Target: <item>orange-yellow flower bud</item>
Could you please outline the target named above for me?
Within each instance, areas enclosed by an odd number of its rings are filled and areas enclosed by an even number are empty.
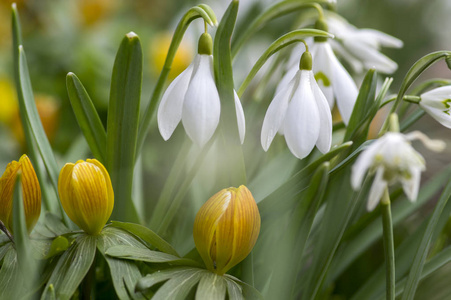
[[[0,219],[4,224],[8,230],[12,232],[12,224],[13,192],[18,172],[22,174],[21,180],[22,186],[24,207],[27,231],[31,232],[35,225],[39,217],[41,209],[41,189],[36,174],[29,158],[25,154],[17,161],[13,161],[8,164],[5,171],[0,179]]]
[[[224,274],[231,268],[240,262],[250,253],[256,242],[260,229],[260,215],[255,201],[251,193],[246,187],[242,185],[238,188],[233,188],[223,189],[210,198],[200,209],[195,219],[193,234],[195,243],[198,250],[208,269],[220,275]]]
[[[111,215],[114,204],[114,193],[109,175],[105,168],[100,162],[95,159],[87,159],[86,161],[80,160],[75,163],[67,163],[62,169],[59,176],[58,189],[62,205],[69,218],[88,234],[94,235],[99,234]]]

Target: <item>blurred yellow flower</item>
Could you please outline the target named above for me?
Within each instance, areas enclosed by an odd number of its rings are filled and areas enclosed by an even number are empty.
[[[4,77],[0,77],[0,107],[1,105],[0,114],[0,122],[6,124],[10,124],[15,116],[18,112],[18,106],[15,87],[10,80]]]
[[[105,19],[111,12],[115,10],[116,6],[116,0],[80,0],[78,2],[81,14],[83,18],[84,24],[88,25],[92,25],[103,19]]]
[[[59,176],[58,189],[62,205],[69,218],[88,234],[93,235],[99,234],[111,215],[114,204],[114,193],[109,175],[105,168],[100,162],[95,159],[87,159],[86,161],[80,160],[75,163],[67,163],[62,169]]]
[[[156,36],[151,44],[150,55],[151,68],[155,74],[159,74],[163,67],[172,38],[172,34],[168,33],[164,33]],[[171,70],[169,74],[169,81],[176,77],[189,66],[192,60],[193,56],[193,50],[187,42],[182,41],[177,51],[172,64]]]
[[[242,185],[238,188],[229,188],[221,190],[209,199],[200,209],[195,219],[193,234],[195,243],[198,250],[208,269],[220,275],[224,274],[231,268],[240,262],[250,253],[256,242],[260,229],[260,216],[257,205],[251,193],[246,187]]]
[[[19,162],[13,161],[8,164],[5,171],[0,179],[0,219],[11,233],[12,231],[12,224],[13,192],[18,172],[21,174],[24,207],[27,230],[30,233],[34,227],[39,217],[41,209],[41,189],[36,174],[29,158],[24,154],[19,160]]]

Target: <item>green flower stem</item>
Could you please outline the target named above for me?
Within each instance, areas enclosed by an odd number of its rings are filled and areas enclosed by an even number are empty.
[[[398,117],[396,113],[392,113],[389,117],[390,124],[390,128],[389,128],[391,132],[400,132]]]
[[[247,40],[253,36],[257,31],[263,27],[272,20],[285,15],[299,10],[306,9],[316,8],[318,11],[322,10],[320,3],[327,3],[327,0],[286,0],[277,3],[272,6],[265,11],[252,22],[246,29],[243,33],[239,34],[232,44],[232,58],[234,58],[240,49]]]
[[[394,249],[393,226],[389,194],[387,188],[381,200],[382,219],[383,225],[383,238],[384,250],[386,266],[386,300],[395,300],[395,258]]]
[[[419,104],[421,100],[421,97],[417,96],[409,95],[405,95],[403,98],[404,101],[412,103]]]
[[[145,112],[141,119],[138,135],[136,153],[140,153],[142,147],[158,103],[161,98],[165,84],[171,69],[173,61],[179,46],[186,31],[191,22],[198,18],[203,18],[205,23],[207,23],[211,26],[216,26],[217,22],[215,14],[207,5],[203,4],[190,8],[178,24],[171,42],[164,65],[157,82],[149,103]]]
[[[333,36],[324,31],[319,30],[315,29],[299,29],[290,32],[284,35],[271,44],[265,52],[261,56],[255,64],[240,87],[237,93],[240,98],[252,80],[261,68],[272,55],[285,48],[285,47],[297,42],[302,42],[306,47],[306,51],[308,51],[308,47],[304,40],[305,38],[310,37],[320,37],[329,38],[333,37]]]

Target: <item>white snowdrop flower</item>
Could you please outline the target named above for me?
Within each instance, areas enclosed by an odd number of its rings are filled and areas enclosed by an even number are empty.
[[[221,106],[220,99],[215,82],[213,70],[212,41],[210,34],[204,33],[199,40],[199,46],[198,53],[188,68],[184,71],[169,85],[162,98],[158,111],[157,117],[159,130],[164,140],[168,140],[170,137],[181,120],[188,136],[197,144],[202,147],[208,142],[213,135],[219,123]],[[244,140],[245,126],[244,113],[236,92],[234,97],[240,138],[242,144]]]
[[[419,103],[420,107],[427,113],[436,120],[444,126],[451,129],[451,86],[444,86],[429,91],[424,93],[420,96],[421,99]]]
[[[396,71],[398,66],[395,62],[380,52],[381,47],[399,48],[403,47],[403,42],[395,37],[374,29],[366,29],[368,28],[359,29],[349,23],[341,17],[332,13],[327,13],[327,21],[330,32],[335,35],[336,40],[331,41],[332,46],[337,53],[350,64],[357,73],[361,73],[366,69],[374,68],[378,71],[383,73],[390,74]]]
[[[311,53],[315,62],[313,66],[313,72],[316,80],[327,100],[330,108],[332,109],[336,100],[338,109],[340,112],[343,122],[347,125],[351,116],[358,94],[358,90],[354,81],[348,72],[338,60],[333,51],[328,39],[323,37],[315,37],[311,45]],[[294,74],[297,72],[297,66],[292,63],[292,57],[289,61],[290,66],[276,89],[276,93],[285,87]],[[315,28],[328,31],[326,23],[321,18],[315,23]]]
[[[307,156],[315,146],[324,154],[330,150],[332,134],[332,122],[331,113],[326,99],[315,80],[312,70],[312,58],[310,52],[306,52],[302,55],[300,67],[292,79],[285,88],[278,92],[273,99],[266,113],[263,123],[261,135],[261,143],[264,150],[267,151],[273,139],[278,131],[283,131],[287,144],[290,150],[297,158],[301,159]]]
[[[400,182],[406,195],[411,202],[415,201],[417,197],[419,189],[421,172],[425,170],[425,162],[423,157],[411,146],[410,141],[417,139],[423,142],[425,146],[434,151],[440,151],[444,149],[445,145],[443,141],[435,140],[431,140],[421,132],[417,131],[405,135],[397,132],[388,132],[369,146],[358,158],[352,167],[351,184],[354,190],[359,190],[363,182],[364,176],[367,171],[371,174],[375,174],[373,183],[370,190],[367,205],[367,210],[371,211],[376,207],[380,200],[385,189],[390,185]]]

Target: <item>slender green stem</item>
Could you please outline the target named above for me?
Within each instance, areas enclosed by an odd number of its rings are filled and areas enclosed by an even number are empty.
[[[383,240],[385,257],[386,267],[386,300],[395,300],[395,258],[394,249],[393,226],[391,212],[390,200],[388,190],[386,189],[383,196],[381,200],[382,215],[383,229]]]
[[[93,285],[95,282],[95,273],[96,267],[95,258],[89,270],[82,283],[82,292],[81,299],[84,300],[95,299],[93,296],[93,291],[94,293],[95,289],[93,289]]]
[[[400,132],[398,117],[396,113],[392,113],[389,117],[390,131],[393,132]]]
[[[417,96],[409,95],[405,95],[403,98],[403,100],[408,102],[417,104],[420,103],[421,99],[421,97]]]

